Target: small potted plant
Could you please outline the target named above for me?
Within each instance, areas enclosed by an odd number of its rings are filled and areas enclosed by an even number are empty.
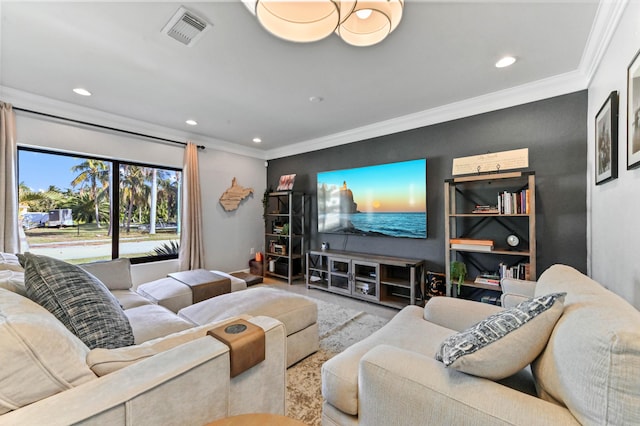
[[[289,225],[290,224],[286,223],[282,226],[282,230],[280,234],[282,236],[278,238],[279,242],[279,244],[283,246],[284,247],[283,249],[286,254],[287,250],[287,247],[288,241],[287,237],[289,236],[290,228],[289,230]],[[286,237],[282,237],[285,236],[286,236]]]
[[[465,279],[467,274],[467,270],[466,266],[463,262],[457,261],[452,261],[450,265],[450,273],[451,281],[457,283],[457,294],[460,294],[461,285]]]
[[[267,216],[267,211],[269,204],[269,195],[272,191],[271,188],[267,188],[269,189],[265,189],[262,200],[263,208],[263,218],[266,224]]]

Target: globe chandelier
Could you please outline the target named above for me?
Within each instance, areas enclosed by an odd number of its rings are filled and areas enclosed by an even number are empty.
[[[402,17],[404,0],[370,0],[366,1],[348,0],[341,1],[337,0],[243,0],[244,5],[253,13],[264,28],[277,37],[294,42],[311,42],[323,39],[334,33],[341,37],[343,41],[354,46],[370,46],[378,43],[385,39],[398,25]]]

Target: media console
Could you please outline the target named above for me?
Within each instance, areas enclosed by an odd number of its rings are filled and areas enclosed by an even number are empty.
[[[315,288],[400,309],[410,304],[419,304],[423,302],[422,289],[424,281],[424,260],[418,259],[393,257],[335,250],[311,250],[306,253],[306,280],[307,288]]]

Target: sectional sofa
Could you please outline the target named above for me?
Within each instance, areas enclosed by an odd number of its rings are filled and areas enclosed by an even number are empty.
[[[38,274],[44,287],[55,286],[58,272],[64,275],[62,288],[74,293],[92,285],[78,280],[88,275],[99,281],[104,290],[99,303],[115,303],[114,310],[123,311],[130,329],[118,330],[115,343],[104,336],[103,331],[80,326],[72,318],[70,326],[25,295],[25,273],[16,256],[0,253],[0,424],[15,425],[39,424],[58,425],[76,424],[199,425],[230,415],[254,412],[285,413],[286,331],[283,323],[271,317],[241,315],[240,317],[261,328],[265,334],[265,361],[230,379],[229,347],[207,334],[208,330],[228,322],[235,321],[238,317],[199,326],[132,292],[128,260],[120,260],[85,270],[69,264],[69,269],[57,270],[48,264],[38,264]],[[77,309],[87,309],[99,302],[98,296],[82,294],[82,303],[60,302],[69,312],[81,315]],[[107,318],[101,328],[111,327],[119,321]],[[98,341],[118,347],[89,347]],[[27,268],[27,280],[32,270]],[[84,312],[92,317],[96,312]],[[80,338],[70,328],[80,332]]]

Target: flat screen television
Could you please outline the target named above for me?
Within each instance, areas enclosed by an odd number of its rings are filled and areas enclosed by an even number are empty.
[[[319,233],[330,233],[415,238],[427,238],[426,178],[426,159],[413,160],[348,169],[321,172],[317,174],[317,221]]]

